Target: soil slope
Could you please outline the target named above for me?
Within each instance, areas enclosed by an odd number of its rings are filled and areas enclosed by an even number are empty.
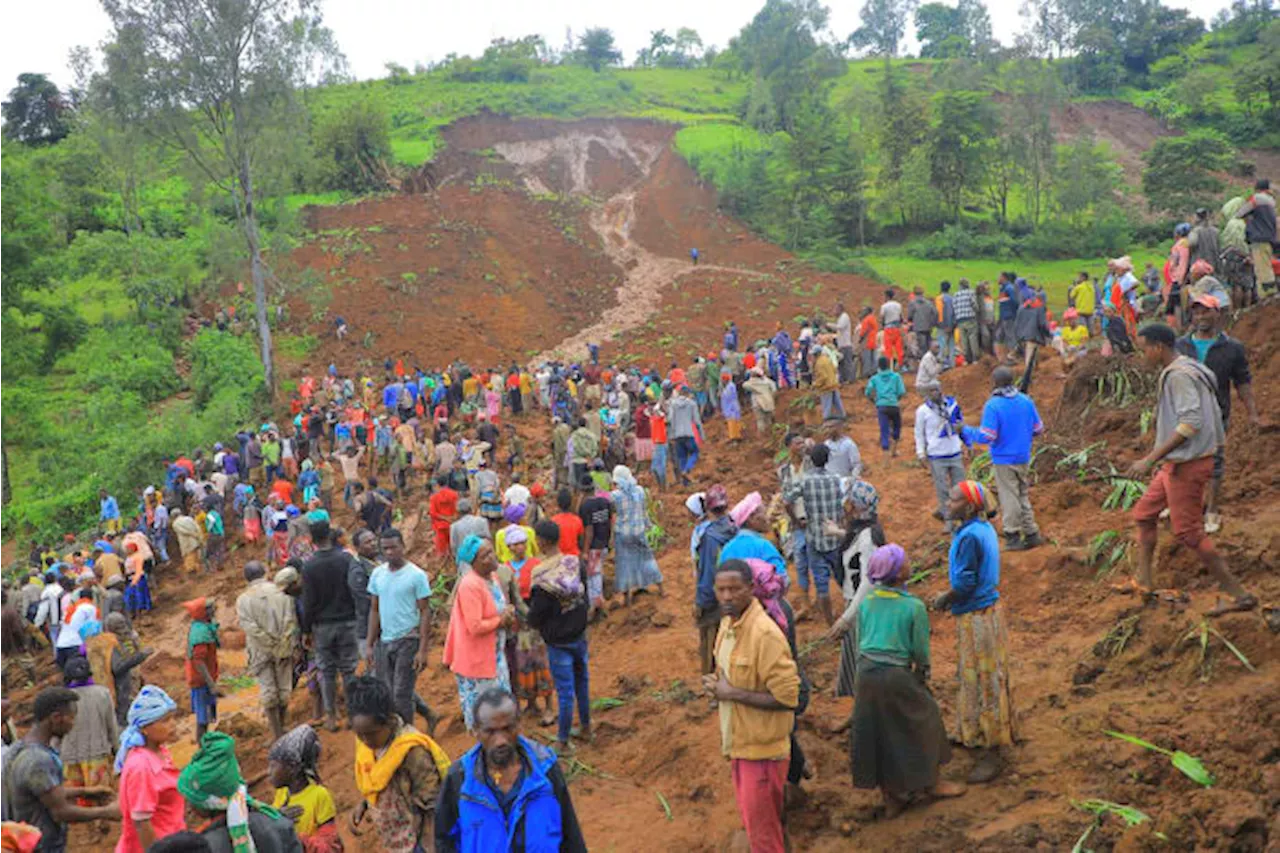
[[[790,814],[790,832],[796,850],[1069,850],[1093,820],[1072,804],[1095,797],[1140,807],[1152,822],[1132,829],[1109,817],[1090,836],[1090,849],[1272,850],[1280,838],[1280,642],[1259,613],[1223,617],[1201,652],[1199,616],[1215,602],[1212,582],[1162,535],[1159,581],[1189,592],[1190,604],[1146,608],[1109,590],[1106,573],[1088,562],[1089,543],[1103,530],[1132,535],[1126,514],[1100,509],[1107,490],[1055,465],[1066,453],[1106,440],[1095,452],[1121,467],[1148,445],[1138,426],[1147,399],[1117,410],[1087,390],[1100,366],[1085,364],[1064,380],[1058,359],[1047,356],[1033,391],[1049,428],[1032,498],[1050,546],[1004,557],[1002,595],[1009,619],[1015,696],[1023,737],[1007,775],[956,800],[913,808],[891,823],[876,819],[877,793],[851,789],[845,737],[831,733],[850,708],[832,696],[838,651],[821,641],[823,626],[802,621],[798,638],[815,695],[798,734],[815,770],[806,805]],[[400,351],[426,365],[455,359],[526,360],[534,351],[578,350],[586,330],[606,343],[606,356],[650,365],[713,345],[722,321],[734,317],[748,340],[769,333],[774,323],[843,300],[855,306],[876,289],[855,277],[814,275],[715,212],[714,197],[665,146],[667,128],[619,123],[560,125],[484,117],[456,127],[438,196],[387,199],[315,212],[318,229],[344,232],[298,251],[300,261],[343,280],[329,307],[352,322],[354,340],[339,348],[329,339],[299,370],[337,361],[346,370]],[[591,635],[591,694],[623,702],[597,714],[598,739],[566,767],[589,845],[596,850],[724,850],[739,842],[739,820],[714,714],[699,696],[685,492],[656,495],[667,541],[658,558],[667,579],[667,597],[642,596],[630,610],[615,610]],[[1216,539],[1245,584],[1269,604],[1280,600],[1280,435],[1272,420],[1256,429],[1240,413],[1231,426],[1225,528]],[[912,589],[927,597],[945,588],[945,538],[932,517],[932,486],[913,458],[909,432],[900,458],[880,458],[874,415],[858,388],[843,392],[891,540],[904,544],[920,581]],[[230,602],[242,586],[234,570],[196,582],[162,571],[157,611],[140,625],[145,642],[162,651],[142,668],[145,679],[167,687],[187,707],[179,654],[185,629],[177,602],[198,593],[219,596],[230,648],[237,645]],[[775,438],[753,434],[739,447],[725,444],[722,424],[715,422],[695,482],[700,489],[720,480],[735,499],[752,490],[774,491]],[[1280,304],[1243,315],[1235,329],[1251,348],[1260,407],[1269,413],[1280,404],[1280,365],[1273,340]],[[252,686],[236,682],[220,724],[237,734],[247,777],[264,770],[267,741]],[[419,678],[419,692],[447,715],[439,739],[454,756],[468,747],[450,674],[434,665]],[[324,735],[322,773],[344,815],[355,805],[351,735]],[[949,721],[954,704],[954,623],[947,615],[933,615],[934,691]],[[1205,790],[1174,770],[1165,758],[1105,737],[1104,729],[1124,731],[1201,758],[1218,779]],[[990,364],[947,373],[945,383],[974,423],[986,396]],[[412,558],[429,567],[420,496],[403,504]],[[377,281],[435,265],[441,282],[405,294]],[[531,454],[545,453],[548,428],[535,414],[518,424]],[[534,182],[579,192],[554,205],[526,193]],[[340,257],[325,240],[347,240],[352,228],[369,247]],[[779,418],[801,427],[797,392],[782,394]],[[107,837],[77,828],[74,850],[100,849]],[[947,775],[961,779],[972,760],[959,749]],[[689,268],[688,246],[703,247],[710,268]],[[301,690],[294,697],[292,723],[307,718],[307,697]],[[192,718],[186,716],[177,757],[189,756]],[[223,671],[241,673],[243,655],[230,650]],[[17,693],[19,723],[30,710],[26,691]],[[1221,640],[1232,642],[1254,669],[1248,671]],[[502,289],[480,273],[491,269],[504,275]],[[237,569],[250,554],[241,548],[230,562]],[[464,309],[481,324],[458,322]],[[323,319],[298,329],[325,330]]]

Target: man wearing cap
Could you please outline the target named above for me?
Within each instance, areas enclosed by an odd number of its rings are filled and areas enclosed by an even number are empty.
[[[721,551],[736,535],[736,527],[728,514],[728,496],[724,485],[716,484],[707,490],[702,503],[708,519],[694,550],[696,581],[694,616],[699,630],[699,654],[703,675],[715,672],[714,643],[721,619],[721,614],[714,587],[716,568],[721,561]]]
[[[294,602],[283,590],[296,578],[296,570],[290,567],[278,572],[274,582],[267,579],[265,565],[255,560],[245,564],[244,575],[248,585],[236,600],[236,610],[239,623],[245,634],[248,671],[258,681],[261,706],[276,740],[284,733],[285,716],[292,687],[292,663],[297,643],[298,631]]]
[[[1178,340],[1176,348],[1180,354],[1193,358],[1213,372],[1217,382],[1215,393],[1222,417],[1224,438],[1228,431],[1231,406],[1231,390],[1233,386],[1246,409],[1250,423],[1256,426],[1260,420],[1256,401],[1251,388],[1251,374],[1244,345],[1221,330],[1222,310],[1214,296],[1205,294],[1195,297],[1191,307],[1192,332]],[[1218,503],[1225,466],[1225,441],[1216,449],[1205,515],[1205,533],[1215,533],[1220,529],[1222,521]]]
[[[1277,241],[1277,207],[1269,179],[1261,178],[1255,182],[1255,192],[1236,210],[1235,217],[1246,221],[1246,238],[1252,258],[1255,281],[1259,287],[1274,288],[1276,279],[1272,264],[1273,246]]]

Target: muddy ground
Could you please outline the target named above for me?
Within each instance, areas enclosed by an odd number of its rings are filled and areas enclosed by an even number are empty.
[[[802,621],[798,639],[815,692],[798,734],[816,771],[806,803],[788,816],[795,850],[1070,850],[1094,819],[1074,804],[1095,798],[1136,806],[1152,820],[1134,829],[1107,817],[1086,844],[1096,850],[1269,850],[1280,844],[1280,643],[1259,612],[1220,618],[1201,652],[1200,615],[1215,604],[1214,584],[1164,534],[1159,553],[1159,582],[1188,592],[1190,603],[1146,608],[1109,588],[1129,570],[1127,553],[1109,568],[1089,561],[1093,537],[1112,529],[1119,544],[1133,538],[1126,513],[1101,509],[1108,489],[1057,461],[1096,442],[1095,463],[1123,466],[1150,446],[1140,427],[1145,397],[1118,408],[1088,389],[1107,368],[1086,361],[1065,378],[1059,360],[1049,355],[1032,390],[1048,426],[1032,499],[1049,546],[1004,557],[1002,589],[1011,635],[1014,694],[1023,738],[1004,777],[954,800],[913,808],[891,822],[877,818],[878,794],[851,788],[845,738],[832,733],[851,707],[833,696],[838,650],[821,642],[822,626]],[[452,358],[526,360],[606,321],[606,357],[660,364],[715,345],[722,321],[734,317],[748,340],[841,298],[855,306],[879,289],[857,277],[813,275],[714,210],[714,197],[666,147],[661,126],[591,123],[580,127],[487,118],[464,124],[450,150],[446,185],[436,196],[393,198],[314,212],[317,230],[335,232],[298,251],[298,260],[341,280],[329,308],[350,320],[356,342],[339,347],[330,339],[293,371],[379,362],[389,350],[436,365]],[[623,701],[596,716],[597,741],[580,749],[571,790],[592,850],[723,850],[739,841],[739,819],[713,713],[698,695],[697,634],[690,614],[693,581],[686,547],[690,530],[681,491],[656,494],[667,539],[658,559],[667,579],[667,597],[641,596],[630,610],[617,609],[590,634],[592,695]],[[1254,428],[1240,413],[1231,424],[1225,530],[1215,538],[1241,579],[1268,604],[1280,604],[1280,437],[1273,414],[1280,403],[1280,365],[1273,340],[1280,307],[1274,304],[1241,317],[1234,328],[1250,347],[1264,426]],[[876,416],[858,388],[843,392],[891,540],[903,544],[920,579],[912,589],[927,598],[945,588],[945,537],[934,519],[930,478],[913,459],[908,414],[902,455],[884,459],[876,446]],[[145,641],[161,651],[142,670],[187,705],[178,654],[185,631],[176,602],[199,593],[221,598],[223,624],[235,628],[230,603],[241,587],[237,568],[252,555],[240,548],[222,575],[193,582],[161,569],[156,612],[140,624]],[[746,426],[746,442],[730,447],[717,421],[694,479],[699,489],[723,481],[734,500],[756,488],[771,496],[776,439]],[[253,686],[234,678],[243,668],[242,652],[227,651],[223,669],[233,682],[220,725],[235,732],[247,777],[264,770],[267,741]],[[448,671],[435,665],[419,678],[419,692],[447,715],[439,740],[453,756],[469,747]],[[357,800],[351,773],[352,736],[324,734],[322,773],[345,817]],[[933,615],[934,691],[949,723],[954,705],[954,623],[947,615]],[[1216,777],[1214,788],[1200,788],[1163,758],[1109,738],[1111,728],[1200,757]],[[990,363],[946,373],[944,383],[975,423],[987,392]],[[402,501],[415,559],[428,568],[420,492]],[[552,204],[529,195],[529,183],[572,188],[575,174],[586,175],[585,193]],[[386,283],[437,265],[440,286],[405,294]],[[532,455],[545,451],[548,428],[535,413],[517,424]],[[100,849],[115,835],[78,827],[72,849]],[[779,417],[803,429],[800,393],[784,392]],[[326,335],[328,320],[293,311],[295,331]],[[646,310],[609,314],[633,288]],[[364,245],[339,258],[332,245],[355,231]],[[712,269],[688,270],[688,245],[699,245]],[[945,775],[962,779],[972,759],[959,749]],[[186,716],[175,754],[190,755],[193,718]],[[464,309],[483,321],[479,329],[445,318]],[[307,719],[307,696],[295,694],[291,722]],[[1224,637],[1249,661],[1252,672],[1224,645]],[[369,350],[358,343],[367,329],[376,334]],[[17,719],[30,713],[21,691]],[[482,173],[501,183],[474,186]],[[495,152],[508,146],[519,165]],[[297,293],[298,308],[315,294]],[[549,736],[530,719],[529,732]]]

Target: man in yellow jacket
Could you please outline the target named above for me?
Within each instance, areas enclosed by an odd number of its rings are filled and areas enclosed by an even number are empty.
[[[723,615],[715,645],[716,674],[703,675],[704,688],[718,703],[723,752],[731,761],[736,800],[753,853],[783,853],[785,846],[783,826],[783,804],[795,711],[799,701],[800,677],[782,628],[753,595],[753,568],[744,560],[727,560],[718,566],[715,577],[715,593]]]

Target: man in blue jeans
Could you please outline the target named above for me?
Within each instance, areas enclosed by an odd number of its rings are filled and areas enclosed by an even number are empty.
[[[824,444],[817,444],[810,452],[811,469],[802,476],[797,485],[793,480],[789,495],[784,495],[785,500],[793,501],[797,494],[802,498],[806,517],[806,555],[809,568],[812,573],[818,608],[829,627],[834,621],[829,595],[831,577],[841,575],[840,550],[843,534],[839,529],[832,533],[832,525],[839,525],[843,518],[843,504],[840,478],[826,469],[830,454],[829,448]]]
[[[576,555],[562,554],[559,550],[560,528],[554,521],[541,521],[534,528],[542,558],[534,572],[528,614],[529,624],[539,631],[547,647],[548,660],[557,693],[558,707],[558,746],[562,754],[568,749],[576,703],[581,727],[581,738],[591,740],[587,629],[589,609],[586,593],[586,568]]]
[[[688,485],[690,481],[688,475],[698,460],[697,430],[701,428],[701,415],[691,389],[686,385],[680,388],[669,404],[670,413],[669,433],[675,456],[676,470],[683,485]]]

